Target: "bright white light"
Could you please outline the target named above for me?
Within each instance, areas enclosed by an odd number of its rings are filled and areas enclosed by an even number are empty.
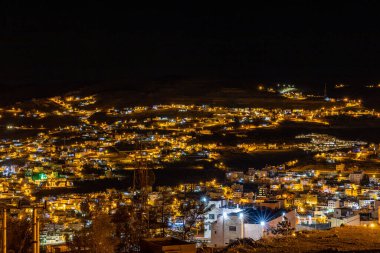
[[[285,216],[287,214],[284,212],[283,211],[282,216]]]
[[[265,221],[261,221],[260,224],[261,226],[265,226]]]
[[[244,218],[244,214],[242,213],[240,213],[239,216],[240,219],[243,219]]]
[[[205,198],[204,196],[202,199],[203,202],[206,202],[207,200],[206,196]]]
[[[228,218],[228,214],[227,213],[223,213],[223,218],[226,219]]]

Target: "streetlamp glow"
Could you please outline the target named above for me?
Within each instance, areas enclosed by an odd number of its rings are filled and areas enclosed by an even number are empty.
[[[265,221],[261,221],[260,224],[261,226],[265,226]]]
[[[244,214],[242,213],[240,213],[239,216],[240,219],[243,219],[244,218]]]

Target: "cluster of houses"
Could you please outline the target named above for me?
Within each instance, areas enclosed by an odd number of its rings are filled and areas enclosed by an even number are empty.
[[[289,231],[330,229],[334,227],[347,226],[356,226],[377,227],[379,223],[380,189],[377,175],[368,175],[364,171],[360,171],[356,168],[346,169],[342,165],[338,165],[334,171],[309,171],[299,172],[286,170],[281,166],[272,166],[260,170],[250,169],[246,172],[238,171],[230,171],[226,173],[226,178],[229,183],[221,187],[209,190],[205,199],[208,204],[215,207],[206,216],[204,224],[204,240],[212,247],[222,247],[234,240],[247,237],[257,239],[267,236],[271,236],[274,229],[285,221],[289,224]]]

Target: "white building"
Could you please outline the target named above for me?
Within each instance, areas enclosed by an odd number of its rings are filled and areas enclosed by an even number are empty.
[[[204,224],[204,238],[207,240],[211,240],[211,224],[216,221],[219,217],[223,215],[223,213],[227,214],[240,211],[242,210],[238,207],[230,207],[230,208],[226,206],[227,201],[223,199],[221,200],[212,200],[208,201],[208,206],[214,205],[214,207],[211,211],[206,214]]]
[[[344,205],[342,206],[354,209],[359,209],[359,203],[357,201],[349,200],[345,200],[344,203]]]
[[[339,208],[340,206],[340,201],[336,199],[330,199],[329,201],[328,199],[327,207],[328,209],[332,209]]]
[[[277,227],[278,223],[284,220],[285,216],[290,223],[292,228],[295,228],[296,224],[296,214],[295,210],[288,212],[284,210],[273,210],[266,208],[248,208],[241,211],[228,214],[224,213],[218,217],[216,221],[211,224],[211,240],[210,247],[224,247],[234,240],[241,238],[250,238],[257,240],[267,235],[270,236],[270,229]]]

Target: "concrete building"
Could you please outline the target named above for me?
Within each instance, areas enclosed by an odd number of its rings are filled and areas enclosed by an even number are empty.
[[[332,199],[328,200],[327,204],[327,208],[329,209],[333,209],[341,207],[340,206],[340,201],[336,199]]]
[[[364,172],[360,171],[359,171],[349,174],[349,180],[354,183],[356,184],[360,184],[360,183],[364,176]]]
[[[212,200],[208,201],[208,206],[214,205],[214,208],[206,214],[204,224],[204,237],[207,241],[211,240],[211,224],[217,220],[218,218],[224,214],[227,214],[236,212],[240,212],[242,210],[237,206],[232,206],[228,207],[226,204],[226,200],[222,199],[224,200]]]
[[[268,196],[269,191],[268,187],[264,186],[260,186],[258,189],[258,197],[267,197],[267,194]]]
[[[295,210],[289,212],[283,209],[274,210],[264,207],[260,208],[248,208],[243,210],[243,211],[220,215],[215,222],[211,224],[211,240],[210,247],[224,247],[234,240],[241,238],[250,238],[257,240],[265,236],[270,236],[270,229],[277,227],[278,223],[283,221],[285,216],[291,224],[291,227],[295,229],[296,223],[296,214]]]

